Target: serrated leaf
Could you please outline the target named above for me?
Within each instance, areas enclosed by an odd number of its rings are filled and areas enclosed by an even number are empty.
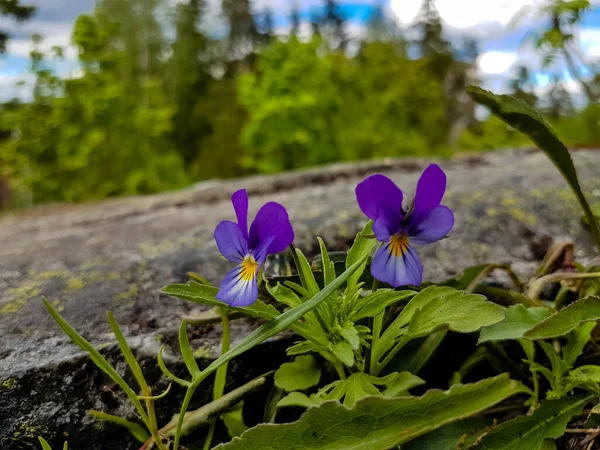
[[[478,435],[478,430],[482,430],[491,424],[490,420],[482,418],[471,418],[455,423],[447,425],[436,430],[421,437],[402,445],[402,450],[456,450],[463,447],[469,437]]]
[[[467,91],[474,101],[488,107],[492,113],[514,128],[529,137],[548,157],[558,169],[573,190],[584,212],[590,223],[590,227],[598,247],[600,250],[600,229],[592,211],[582,191],[572,159],[566,147],[558,138],[555,132],[536,110],[520,100],[507,95],[496,95],[490,92],[474,86],[468,86]]]
[[[443,329],[449,329],[457,332],[468,333],[501,321],[504,317],[503,307],[487,301],[484,296],[476,294],[471,294],[448,287],[429,286],[412,298],[396,320],[387,328],[373,349],[373,357],[376,364],[375,375],[401,350],[404,345],[413,339],[425,336]]]
[[[482,329],[478,343],[490,341],[496,341],[522,338],[525,332],[552,314],[549,309],[542,307],[533,307],[527,308],[523,305],[518,304],[505,309],[505,319],[497,323]]]
[[[565,335],[575,329],[584,322],[596,321],[600,319],[600,297],[590,296],[581,299],[558,311],[529,330],[524,335],[525,338],[533,340],[546,339],[553,338]]]
[[[293,362],[282,364],[275,374],[274,378],[276,386],[286,391],[290,392],[299,390],[303,390],[318,384],[321,376],[321,370],[315,357],[311,355],[298,356]]]
[[[372,228],[373,221],[368,221],[363,230],[358,233],[350,249],[349,249],[345,264],[347,268],[363,257],[370,255],[372,251],[377,244],[377,240],[366,236],[372,236],[373,233]],[[347,291],[353,290],[358,283],[367,265],[367,262],[366,258],[364,262],[360,267],[348,280],[347,285]]]
[[[545,439],[556,439],[562,435],[568,423],[572,417],[580,414],[585,406],[594,397],[590,395],[564,398],[559,400],[549,400],[543,401],[538,409],[531,415],[524,415],[505,422],[494,428],[484,435],[477,445],[470,447],[477,450],[540,450]]]
[[[505,374],[473,384],[453,386],[449,391],[432,390],[421,397],[401,397],[397,398],[369,397],[358,401],[352,409],[335,402],[327,402],[318,407],[311,408],[297,421],[289,424],[267,425],[260,425],[247,431],[238,438],[216,448],[223,450],[364,450],[388,450],[443,426],[471,416],[485,410],[490,407],[521,391],[520,383],[509,379]]]
[[[432,300],[414,314],[408,328],[408,337],[413,338],[425,336],[435,331],[446,328],[456,332],[465,333],[474,332],[485,326],[491,325],[503,320],[504,316],[503,308],[491,302],[487,302],[485,297],[477,294],[468,294],[460,291],[454,294]]]

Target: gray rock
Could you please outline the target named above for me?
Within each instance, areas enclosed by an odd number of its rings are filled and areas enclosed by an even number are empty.
[[[172,344],[181,316],[199,308],[195,305],[158,294],[160,286],[185,280],[187,271],[196,271],[216,284],[231,264],[220,259],[211,234],[219,220],[235,218],[229,199],[232,192],[244,186],[250,192],[250,215],[269,199],[286,205],[296,230],[296,245],[312,256],[317,250],[316,235],[322,236],[331,250],[345,249],[365,222],[355,202],[354,187],[365,175],[381,171],[391,177],[411,196],[422,169],[431,161],[413,159],[337,165],[288,174],[202,183],[183,191],[147,197],[134,197],[80,205],[50,205],[0,219],[0,447],[4,449],[38,449],[33,436],[40,434],[53,438],[56,444],[66,432],[74,448],[135,448],[119,430],[103,435],[85,412],[91,408],[132,415],[126,401],[63,334],[44,309],[39,296],[45,295],[74,327],[96,345],[104,346],[107,357],[123,369],[106,322],[106,310],[111,310],[158,388],[165,386],[153,359],[161,342]],[[450,238],[422,249],[426,279],[437,281],[453,276],[467,266],[489,262],[512,263],[523,277],[531,274],[553,240],[573,240],[579,260],[588,261],[596,255],[588,232],[581,224],[579,207],[565,182],[540,151],[513,150],[438,161],[448,175],[448,191],[444,202],[455,211],[456,224]],[[589,201],[600,203],[600,152],[583,149],[572,154]],[[193,342],[203,349],[206,362],[216,355],[219,343],[218,327],[209,326],[193,331]],[[242,369],[233,373],[231,383],[238,383],[263,372],[259,348],[253,358],[243,357],[238,364]],[[236,321],[233,341],[240,341],[257,323]],[[210,397],[209,385],[198,397],[197,404]],[[171,405],[161,418],[166,419],[175,411]],[[176,370],[182,370],[173,354],[170,359]]]

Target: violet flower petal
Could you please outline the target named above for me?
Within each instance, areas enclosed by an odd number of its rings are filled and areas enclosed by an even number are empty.
[[[413,285],[417,286],[421,284],[422,280],[423,267],[417,251],[410,245],[402,255],[394,256],[390,250],[390,242],[384,244],[379,248],[374,257],[371,266],[371,272],[374,278],[378,280],[389,284],[394,287],[398,287],[408,285]]]
[[[402,207],[403,195],[401,190],[396,186],[394,182],[384,175],[376,174],[367,178],[357,185],[355,191],[358,203],[361,210],[367,217],[375,221],[382,214],[388,214],[383,211],[382,205],[385,205],[387,211],[391,211],[393,215],[394,220],[399,221],[402,219]]]
[[[229,272],[222,281],[219,292],[217,293],[216,298],[229,304],[237,307],[244,306],[248,306],[255,302],[258,297],[258,290],[256,273],[258,273],[258,266],[254,275],[250,278],[244,278],[242,275],[244,271],[243,263]]]
[[[235,192],[232,196],[232,202],[236,215],[239,226],[246,240],[248,240],[248,197],[247,192],[244,188]]]
[[[397,211],[392,210],[390,206],[382,202],[379,206],[379,214],[376,220],[374,220],[372,229],[378,241],[383,242],[387,242],[391,237],[393,235],[401,231],[402,226],[401,219],[397,213]]]
[[[421,212],[415,216],[411,216],[408,231],[410,238],[410,242],[416,244],[428,244],[444,238],[453,227],[454,223],[454,216],[451,210],[445,206],[441,205]]]
[[[268,202],[258,212],[253,222],[250,227],[249,240],[249,245],[250,249],[256,249],[262,245],[266,241],[273,238],[266,251],[267,254],[278,253],[282,251],[292,243],[294,239],[294,232],[286,210],[282,205],[274,202]]]
[[[446,189],[446,176],[442,169],[437,164],[431,164],[423,172],[418,182],[414,202],[413,214],[415,215],[440,205]]]
[[[238,224],[231,221],[226,220],[220,222],[215,229],[214,237],[220,252],[227,260],[240,263],[248,253],[248,244]]]

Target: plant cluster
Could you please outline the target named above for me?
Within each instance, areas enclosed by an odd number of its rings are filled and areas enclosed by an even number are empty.
[[[223,221],[215,228],[215,238],[221,254],[235,265],[217,288],[195,273],[187,284],[174,284],[161,289],[165,294],[216,308],[222,320],[222,355],[201,370],[188,340],[188,325],[184,319],[179,330],[179,348],[190,376],[184,379],[172,374],[159,351],[157,361],[166,378],[186,389],[180,412],[170,423],[158,425],[154,402],[169,393],[154,394],[113,316],[107,317],[138,387],[129,386],[115,369],[46,302],[49,312],[66,333],[128,395],[138,414],[139,424],[93,410],[95,418],[126,426],[141,443],[141,449],[182,449],[181,441],[199,426],[207,429],[202,449],[212,448],[216,420],[224,420],[233,440],[216,444],[218,449],[392,449],[402,445],[402,449],[545,450],[560,448],[560,439],[566,432],[580,432],[593,437],[600,433],[600,364],[594,329],[600,317],[600,267],[585,267],[573,260],[572,243],[553,246],[533,279],[523,282],[507,265],[492,264],[468,268],[459,276],[438,284],[422,283],[423,267],[415,247],[444,239],[454,225],[453,211],[441,204],[447,180],[439,166],[431,165],[421,174],[413,201],[404,201],[402,191],[384,175],[371,175],[356,187],[357,204],[369,220],[346,253],[329,252],[319,238],[320,254],[310,263],[301,250],[293,246],[294,232],[284,206],[271,202],[264,205],[248,227],[248,197],[243,189],[231,197],[237,221]],[[537,112],[516,98],[495,95],[474,87],[467,91],[476,101],[489,107],[500,119],[531,138],[549,156],[575,192],[587,218],[594,241],[600,251],[600,232],[597,220],[583,195],[568,151]],[[228,362],[286,329],[295,332],[296,342],[287,349],[290,361],[236,389],[224,393]],[[435,362],[435,351],[453,335],[471,336],[477,345],[467,355],[454,348],[452,356],[463,360],[459,369],[448,380],[448,390],[428,389],[420,373],[427,363]],[[273,379],[262,424],[246,430],[241,413],[244,396]],[[298,273],[270,279],[262,270],[267,255],[289,248]],[[266,322],[231,348],[228,322],[232,315],[259,318]],[[187,411],[195,392],[214,373],[213,401],[194,411]],[[482,282],[494,270],[504,270],[515,285],[512,289],[486,287]],[[276,423],[280,411],[291,408],[306,409],[299,419],[290,423]],[[540,295],[545,287],[560,282],[558,292],[550,298]],[[577,428],[567,428],[574,420]]]

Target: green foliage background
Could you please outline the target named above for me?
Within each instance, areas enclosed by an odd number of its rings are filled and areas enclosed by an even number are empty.
[[[323,16],[312,17],[312,38],[298,38],[300,16],[294,11],[291,36],[275,37],[271,12],[251,15],[249,0],[223,0],[222,9],[230,30],[226,36],[215,38],[200,26],[206,10],[205,0],[188,0],[174,6],[166,0],[98,0],[93,14],[79,16],[73,27],[72,41],[77,50],[80,69],[70,77],[60,77],[52,71],[53,61],[63,59],[63,48],[44,53],[42,36],[34,36],[30,70],[36,77],[33,101],[24,104],[16,100],[0,106],[0,210],[53,201],[73,202],[123,195],[152,193],[181,187],[200,180],[282,171],[339,161],[408,156],[448,155],[461,150],[487,150],[527,144],[522,137],[497,119],[475,121],[475,106],[464,93],[464,85],[477,82],[472,75],[476,53],[473,43],[457,50],[442,38],[442,24],[431,0],[425,0],[416,25],[421,38],[407,42],[394,24],[387,21],[382,11],[374,10],[365,38],[353,41],[353,51],[334,2],[328,1]],[[597,145],[600,138],[600,106],[592,101],[585,111],[569,109],[559,79],[549,98],[544,100],[550,119],[561,136],[571,145]],[[512,85],[515,95],[533,104],[538,100],[532,90],[529,72],[521,69]],[[562,52],[566,44],[545,46],[548,34],[541,35],[540,51]]]

